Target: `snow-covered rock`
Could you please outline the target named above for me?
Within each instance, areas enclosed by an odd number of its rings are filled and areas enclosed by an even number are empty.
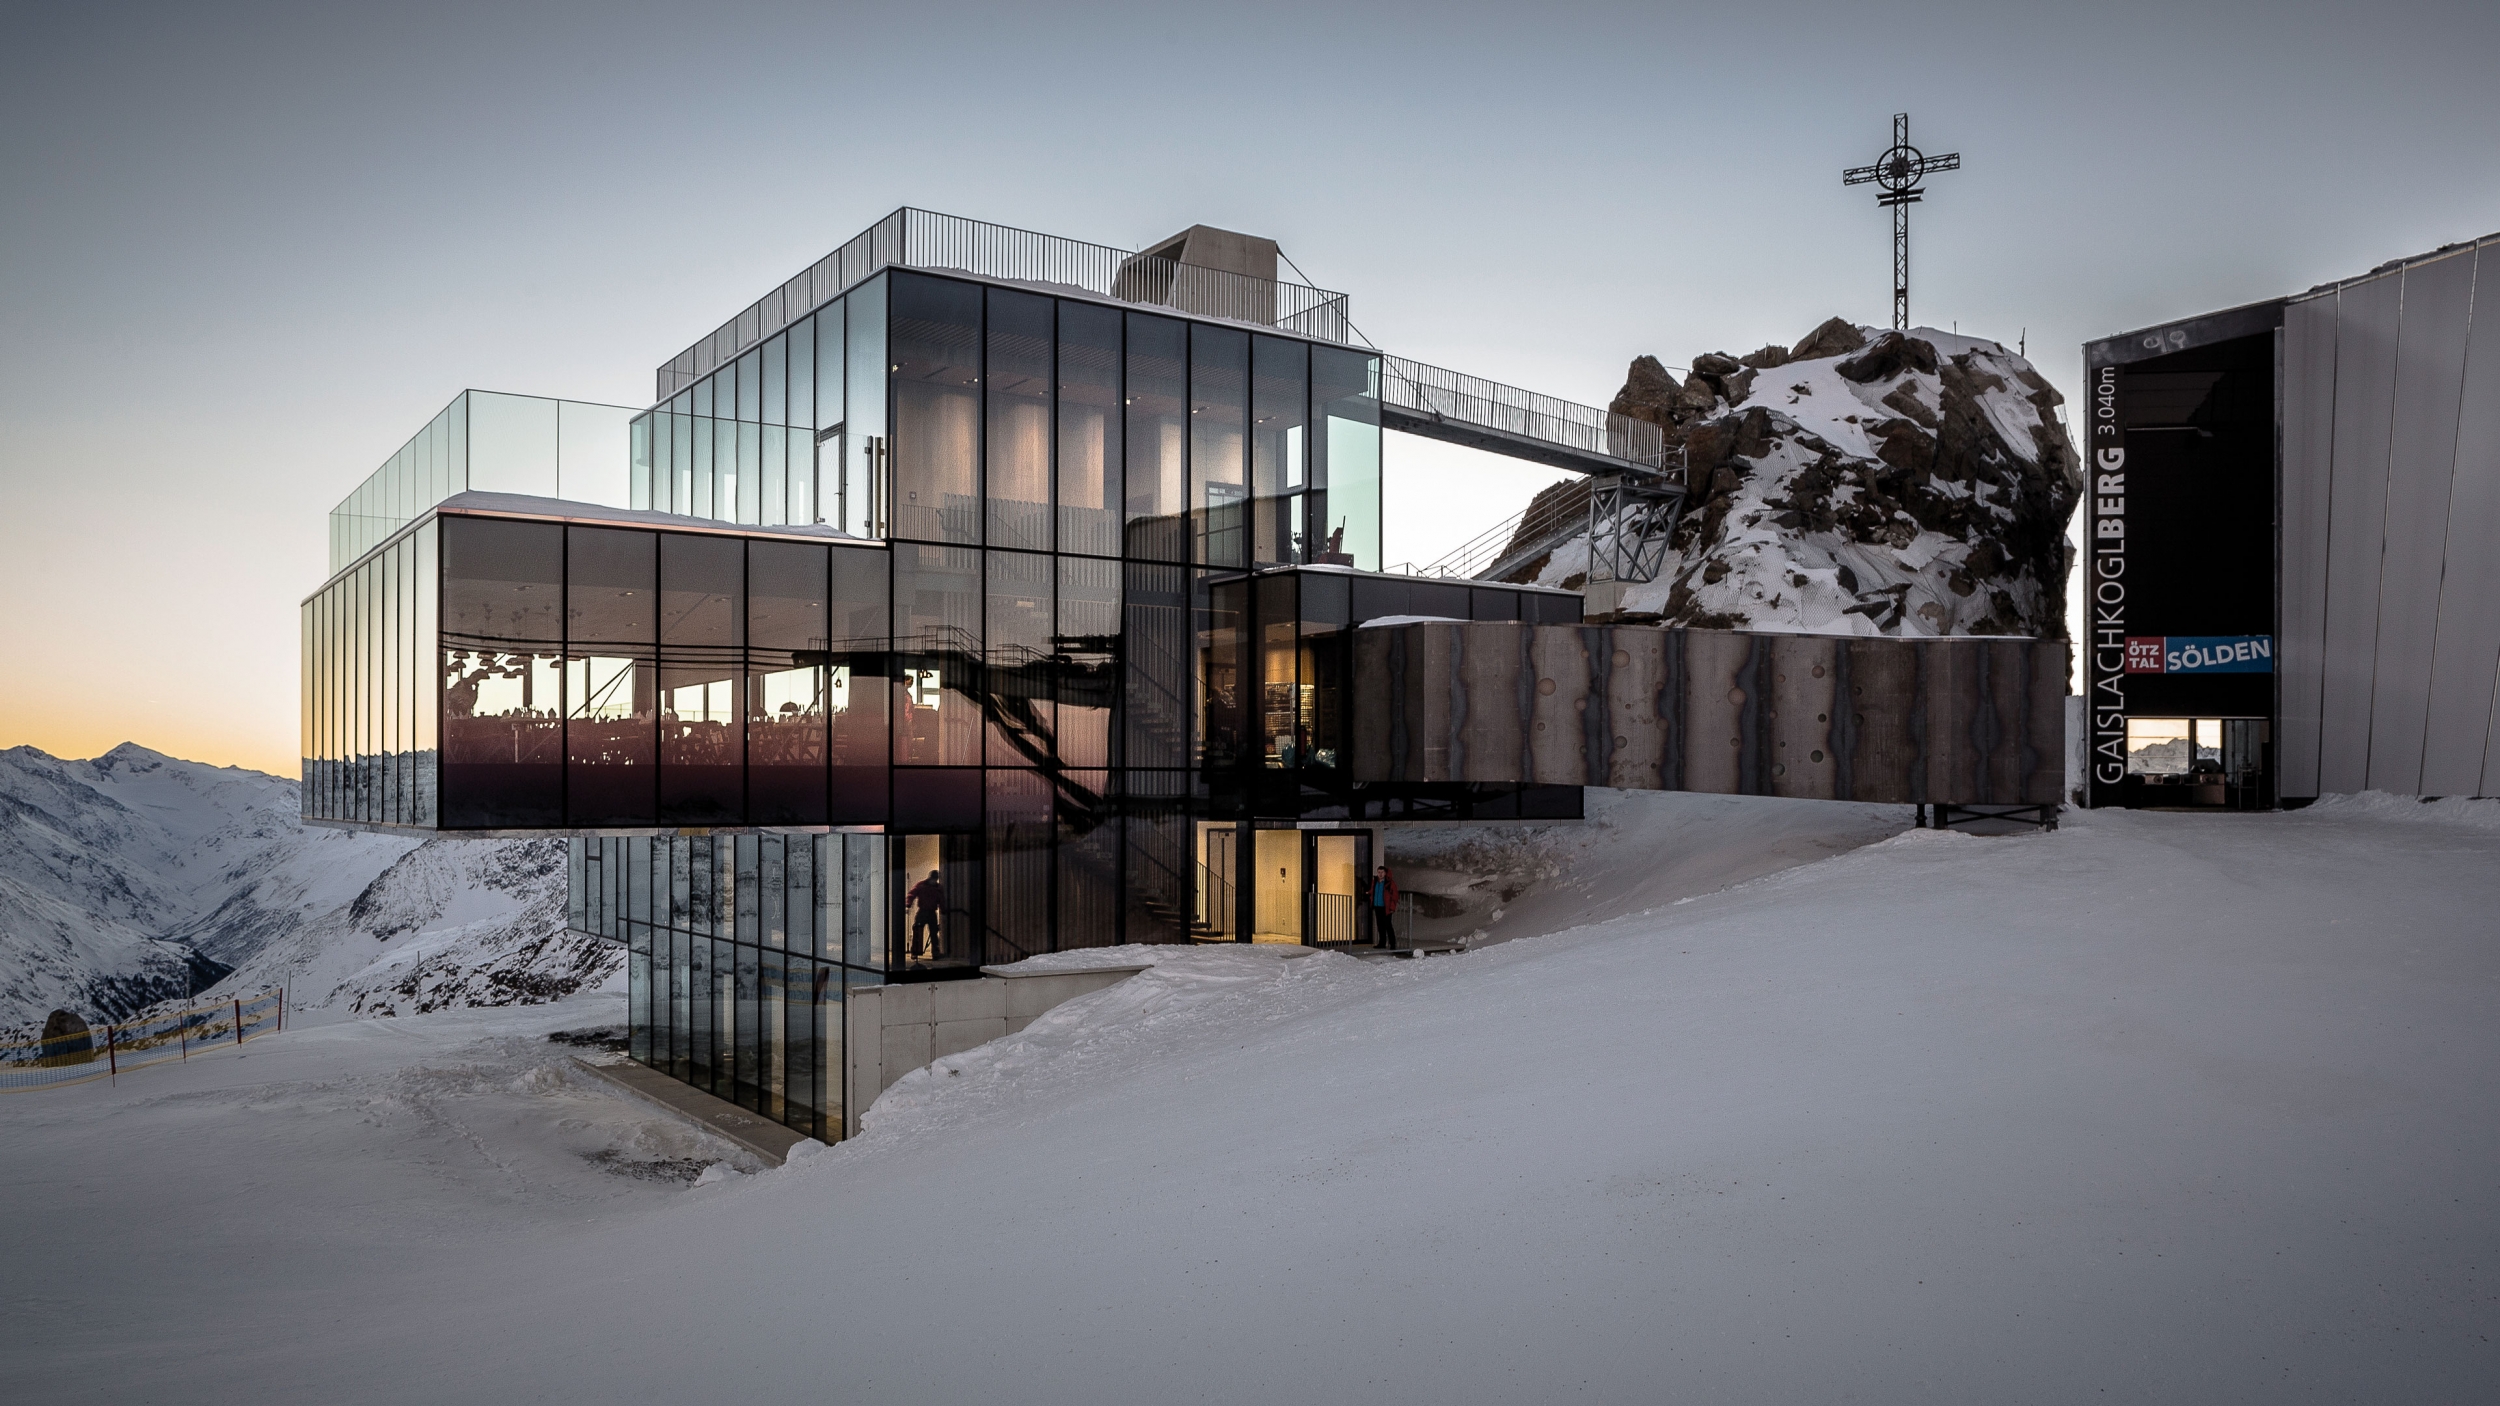
[[[1618,617],[1700,627],[1853,634],[2064,636],[2067,520],[2082,488],[2082,473],[2059,409],[2061,397],[2025,360],[1995,342],[1924,328],[1905,334],[1853,327],[1833,318],[1789,350],[1770,345],[1742,358],[1706,353],[1680,383],[1652,356],[1636,359],[1612,410],[1660,424],[1683,454],[1689,501],[1658,579],[1625,588]],[[1586,580],[1589,544],[1583,535],[1515,573],[1515,579],[1575,588]],[[1586,485],[1576,481],[1550,487],[1526,518],[1547,520]]]
[[[564,858],[557,842],[470,841],[353,833],[302,824],[297,782],[240,768],[186,762],[128,743],[92,760],[63,760],[26,746],[0,751],[0,1029],[35,1024],[56,1006],[117,1020],[163,1000],[286,983],[293,1007],[373,1014],[538,1000],[609,981],[621,963],[610,950],[563,932]]]

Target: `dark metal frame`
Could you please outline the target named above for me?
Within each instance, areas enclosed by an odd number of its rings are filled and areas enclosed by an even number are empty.
[[[1973,821],[1993,819],[2012,820],[2035,825],[2042,831],[2055,831],[2058,827],[2057,817],[2062,807],[2055,803],[2009,806],[1936,803],[1918,806],[1917,827],[1942,830]]]

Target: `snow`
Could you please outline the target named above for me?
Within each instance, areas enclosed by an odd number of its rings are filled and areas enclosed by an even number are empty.
[[[615,997],[294,1029],[238,1051],[105,1084],[0,1099],[0,1259],[20,1269],[0,1372],[28,1400],[710,1400],[725,1394],[869,1401],[1690,1400],[2472,1400],[2491,1388],[2500,1113],[2500,805],[2356,797],[2285,815],[2072,814],[2058,833],[1997,838],[1807,826],[1757,798],[1711,798],[1712,814],[1615,809],[1566,838],[1561,876],[1632,873],[1714,826],[1738,831],[1718,864],[1819,834],[1839,851],[1711,892],[1698,872],[1644,895],[1559,894],[1543,922],[1615,905],[1602,920],[1421,962],[1169,948],[1151,970],[893,1088],[855,1140],[764,1172],[572,1074],[547,1030],[615,1020]]]
[[[95,1019],[120,1019],[157,1002],[286,988],[300,1020],[531,1000],[621,979],[621,961],[611,948],[563,932],[564,865],[561,842],[481,841],[353,832],[303,825],[296,782],[239,768],[206,766],[125,744],[93,760],[62,760],[26,746],[0,751],[0,1029],[31,1026],[62,1005]]]

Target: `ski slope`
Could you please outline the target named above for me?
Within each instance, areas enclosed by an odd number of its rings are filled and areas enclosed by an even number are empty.
[[[663,1180],[726,1154],[567,1075],[546,1030],[615,1018],[617,999],[329,1024],[112,1088],[0,1100],[0,1259],[16,1270],[0,1379],[41,1401],[1273,1401],[2459,1401],[2487,1399],[2500,1376],[2500,804],[2357,797],[2277,817],[2086,813],[2051,835],[1900,834],[1721,889],[1425,962],[1192,951],[891,1089],[861,1138],[766,1173]],[[1657,836],[1621,823],[1573,868],[1622,864]]]

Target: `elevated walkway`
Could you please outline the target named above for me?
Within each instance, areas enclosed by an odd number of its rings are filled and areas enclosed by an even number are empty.
[[[1662,429],[1649,422],[1400,357],[1382,355],[1382,414],[1384,427],[1583,474],[1623,474],[1663,480],[1668,469]]]
[[[1588,491],[1550,504],[1542,511],[1515,515],[1419,570],[1417,574],[1502,580],[1573,537],[1586,534],[1592,546],[1588,580],[1653,580],[1684,498],[1679,456],[1669,452],[1660,425],[1403,358],[1382,356],[1382,426],[1588,476]]]

